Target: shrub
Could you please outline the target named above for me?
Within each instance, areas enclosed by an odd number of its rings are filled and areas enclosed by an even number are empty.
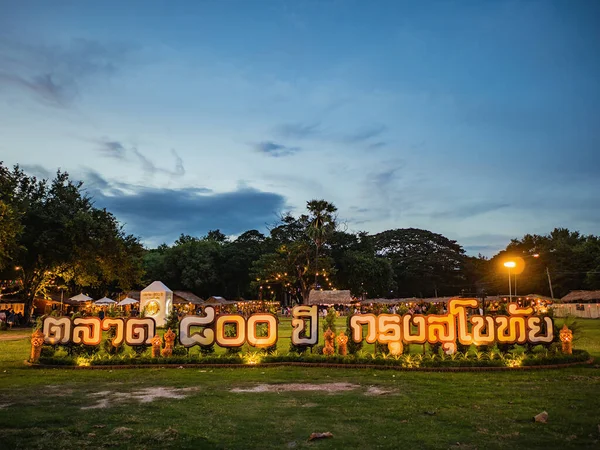
[[[199,349],[201,355],[205,356],[209,355],[214,354],[215,350],[214,347],[214,343],[213,345],[207,346],[200,346]]]
[[[335,334],[336,332],[336,327],[335,323],[337,316],[337,312],[334,307],[330,307],[328,310],[323,322],[322,331],[326,333],[327,329],[331,329]]]
[[[145,345],[140,345],[136,346],[133,346],[132,349],[134,353],[134,357],[139,358],[145,355],[150,347],[151,346]]]
[[[291,342],[290,343],[289,352],[291,353],[300,354],[304,354],[310,347],[311,346],[303,345],[296,345]]]
[[[56,352],[56,348],[54,346],[50,345],[43,345],[41,348],[40,357],[52,357],[54,356]]]

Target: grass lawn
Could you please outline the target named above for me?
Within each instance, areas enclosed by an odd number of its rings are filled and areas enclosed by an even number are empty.
[[[404,372],[380,370],[304,368],[296,367],[225,369],[149,369],[101,370],[34,369],[22,365],[29,353],[28,339],[22,337],[26,330],[0,331],[0,448],[281,448],[459,448],[575,448],[600,446],[600,368],[592,366],[556,370],[456,373]],[[595,358],[600,358],[600,320],[579,320],[583,329],[575,347],[588,350]],[[281,329],[281,350],[286,352],[289,341],[289,324],[283,323]],[[311,432],[333,432],[333,439],[307,442]],[[544,410],[549,413],[548,424],[534,423],[531,417]]]

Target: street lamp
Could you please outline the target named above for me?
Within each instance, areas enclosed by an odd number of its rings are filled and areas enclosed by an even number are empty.
[[[512,302],[512,294],[511,275],[511,269],[515,268],[517,264],[513,261],[508,261],[503,264],[508,270],[509,290],[509,302]]]

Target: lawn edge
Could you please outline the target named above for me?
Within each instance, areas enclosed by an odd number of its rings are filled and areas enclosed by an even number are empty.
[[[150,368],[167,368],[174,369],[197,368],[234,368],[238,369],[245,368],[263,368],[289,366],[296,367],[333,368],[391,370],[413,372],[478,372],[501,371],[516,371],[533,370],[556,369],[587,365],[591,365],[594,361],[593,356],[586,361],[579,361],[568,363],[545,365],[539,365],[512,367],[409,367],[363,364],[339,364],[300,362],[281,362],[250,364],[203,364],[199,363],[187,364],[147,364],[83,366],[53,365],[33,364],[24,360],[24,364],[32,368],[39,369],[95,370],[147,369]]]

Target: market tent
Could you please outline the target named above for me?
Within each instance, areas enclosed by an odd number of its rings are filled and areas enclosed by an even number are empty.
[[[118,306],[122,306],[134,304],[139,303],[139,301],[129,297],[126,297],[126,298],[120,301],[117,305]]]
[[[70,300],[80,302],[85,302],[93,300],[92,298],[82,293],[79,294],[68,299]]]
[[[575,290],[564,296],[561,300],[565,303],[600,303],[600,290]]]
[[[102,297],[104,298],[98,300],[94,302],[94,305],[100,305],[98,306],[108,305],[112,305],[118,302],[116,302],[116,301],[106,297]]]
[[[213,306],[213,305],[217,306],[230,305],[238,303],[234,301],[229,301],[222,297],[218,296],[212,296],[201,304],[203,305],[201,306]]]
[[[307,305],[323,305],[344,304],[348,305],[352,303],[356,303],[356,301],[352,296],[349,290],[311,290],[308,297]]]
[[[173,304],[186,304],[201,305],[205,302],[203,299],[188,291],[173,291]]]

